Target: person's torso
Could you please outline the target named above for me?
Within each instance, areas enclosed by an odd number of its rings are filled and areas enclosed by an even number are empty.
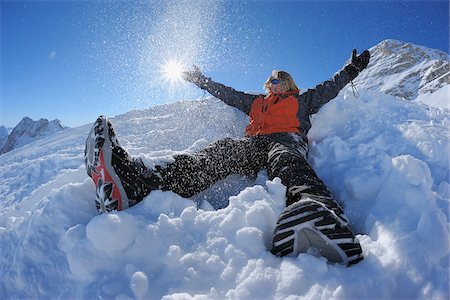
[[[250,118],[250,123],[246,129],[246,135],[251,136],[276,133],[296,133],[300,132],[300,122],[298,114],[299,108],[298,91],[294,92],[281,94],[270,94],[266,97],[262,96],[257,97],[252,103],[249,116]]]

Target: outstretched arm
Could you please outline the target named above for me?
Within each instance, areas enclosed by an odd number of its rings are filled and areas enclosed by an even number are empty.
[[[356,50],[353,50],[351,63],[343,68],[343,69],[334,75],[332,79],[325,81],[318,85],[314,89],[310,89],[300,96],[308,106],[310,114],[314,114],[325,104],[336,97],[342,88],[358,76],[359,72],[366,68],[370,59],[370,54],[368,49],[358,56],[356,54]]]
[[[247,114],[249,114],[251,105],[253,101],[257,96],[234,90],[233,88],[224,85],[220,83],[214,81],[208,78],[203,75],[198,67],[194,66],[192,71],[188,71],[183,73],[185,80],[195,84],[200,88],[209,92],[213,96],[218,98],[224,102],[229,105],[237,108]]]

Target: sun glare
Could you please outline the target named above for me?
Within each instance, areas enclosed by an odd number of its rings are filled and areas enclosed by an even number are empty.
[[[175,83],[183,81],[182,80],[182,74],[184,70],[184,69],[181,63],[177,61],[173,60],[167,62],[161,67],[162,77],[166,80],[167,80],[171,83]]]

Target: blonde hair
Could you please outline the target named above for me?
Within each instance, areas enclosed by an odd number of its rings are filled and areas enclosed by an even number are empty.
[[[284,81],[286,86],[287,91],[292,91],[299,90],[293,79],[290,74],[285,71],[273,70],[271,75],[266,81],[264,84],[264,88],[266,91],[270,91],[270,84],[272,79],[277,79],[281,81]]]

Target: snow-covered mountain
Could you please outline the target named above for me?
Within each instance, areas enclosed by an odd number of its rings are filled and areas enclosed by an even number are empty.
[[[15,128],[14,128],[0,148],[0,154],[2,154],[23,146],[65,129],[65,128],[58,119],[51,121],[46,120],[48,119],[41,119],[37,121],[34,121],[28,117],[24,117]]]
[[[0,126],[0,149],[1,149],[3,145],[6,141],[8,137],[9,133],[7,128],[4,126]]]
[[[276,258],[268,251],[275,222],[285,203],[285,187],[276,179],[270,182],[263,170],[255,178],[229,177],[193,199],[185,199],[171,192],[154,191],[139,204],[125,211],[114,214],[97,215],[94,202],[95,188],[84,167],[84,143],[92,124],[65,130],[0,156],[0,299],[91,299],[95,298],[138,299],[337,299],[449,299],[450,203],[448,128],[450,124],[450,111],[429,106],[358,86],[361,97],[355,99],[350,87],[344,88],[338,96],[313,116],[310,133],[310,162],[343,207],[361,241],[365,259],[351,268],[329,264],[323,259],[305,253],[293,258]],[[120,143],[133,154],[140,157],[150,166],[181,152],[198,150],[217,138],[242,136],[247,119],[245,115],[214,98],[179,102],[128,113],[112,118]],[[230,205],[217,211],[211,208],[223,205],[223,196]]]
[[[388,39],[382,42],[369,49],[371,56],[371,60],[366,70],[360,74],[355,81],[358,87],[362,87],[365,89],[380,91],[407,100],[414,100],[423,95],[434,93],[444,93],[445,101],[442,106],[448,107],[450,76],[450,68],[449,55],[442,51],[395,40]]]

